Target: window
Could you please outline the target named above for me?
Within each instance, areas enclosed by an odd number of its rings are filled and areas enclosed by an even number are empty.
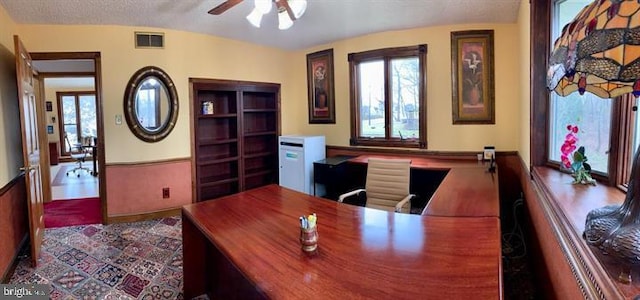
[[[350,74],[351,120],[351,145],[410,147],[426,148],[426,45],[418,45],[409,47],[389,48],[349,54]]]
[[[560,97],[554,92],[549,92],[546,87],[546,62],[555,40],[560,34],[562,27],[573,19],[583,7],[593,2],[589,0],[556,0],[548,4],[543,2],[532,5],[532,15],[531,24],[536,24],[532,29],[532,36],[548,36],[545,43],[532,43],[532,99],[548,99],[548,101],[532,101],[532,116],[531,163],[535,166],[547,164],[558,167],[560,158],[560,147],[567,132],[566,125],[573,124],[580,126],[578,145],[586,147],[586,154],[593,169],[594,177],[611,185],[626,186],[629,180],[633,156],[640,143],[640,126],[636,116],[637,100],[630,94],[611,99],[602,99],[587,92],[583,95],[573,93],[566,97]]]
[[[65,146],[61,148],[61,155],[69,155],[70,147],[65,141],[64,135],[66,134],[71,144],[82,143],[84,137],[97,137],[96,97],[94,92],[57,92],[58,104],[58,117],[60,121],[60,141]]]
[[[605,176],[608,174],[612,107],[612,99],[602,99],[588,92],[583,95],[573,93],[565,97],[560,96],[551,91],[550,99],[549,120],[549,160],[556,163],[560,162],[560,148],[564,141],[568,125],[577,125],[580,129],[577,135],[579,139],[577,145],[585,147],[585,152],[594,173],[599,173]],[[560,36],[562,28],[574,18],[584,6],[590,4],[591,0],[562,0],[554,2],[554,11],[552,25],[551,44]]]

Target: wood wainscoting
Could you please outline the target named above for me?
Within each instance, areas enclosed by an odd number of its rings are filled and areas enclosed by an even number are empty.
[[[168,160],[140,163],[129,163],[107,164],[105,169],[106,181],[108,223],[146,219],[145,214],[149,217],[161,217],[167,214],[176,214],[181,206],[192,203],[191,162],[190,158]],[[169,188],[169,198],[163,197],[163,188]]]
[[[24,174],[20,174],[5,186],[0,188],[0,242],[0,265],[1,283],[7,283],[15,268],[18,255],[21,249],[26,243],[28,239],[28,227],[26,191]]]
[[[556,230],[550,221],[545,205],[541,200],[540,192],[531,179],[530,172],[518,155],[503,155],[497,154],[497,160],[500,176],[501,207],[511,207],[511,201],[523,196],[526,209],[524,224],[528,255],[530,260],[530,264],[533,270],[537,286],[544,288],[539,291],[544,299],[578,299],[585,298],[574,277],[574,272],[561,248],[556,234]]]

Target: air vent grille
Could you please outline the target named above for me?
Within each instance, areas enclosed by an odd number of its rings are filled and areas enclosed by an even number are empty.
[[[150,32],[135,32],[135,48],[164,48],[164,33]]]

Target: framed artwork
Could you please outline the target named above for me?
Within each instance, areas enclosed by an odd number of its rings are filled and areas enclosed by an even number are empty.
[[[309,123],[316,123],[335,124],[335,105],[333,59],[333,48],[313,53],[307,55],[307,72],[308,94]]]
[[[495,124],[494,58],[493,30],[476,30],[474,31],[467,31],[451,32],[452,78],[452,106],[453,124]]]
[[[47,125],[47,133],[49,134],[53,134],[54,132],[54,126],[52,125]]]
[[[45,102],[46,106],[46,111],[49,112],[53,111],[52,105],[52,101],[47,101]]]

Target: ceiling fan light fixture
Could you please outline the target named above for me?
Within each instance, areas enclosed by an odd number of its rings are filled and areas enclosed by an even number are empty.
[[[255,27],[260,28],[261,20],[263,15],[262,12],[261,13],[257,7],[256,6],[246,18],[249,22],[249,23]]]
[[[304,13],[306,11],[307,5],[307,0],[288,0],[289,5],[296,19],[301,17]]]
[[[289,28],[293,25],[293,22],[289,16],[286,10],[282,9],[282,10],[278,12],[278,28],[281,30],[285,30]]]
[[[254,5],[254,11],[257,10],[263,14],[266,14],[270,12],[271,10],[272,5],[272,1],[270,0],[255,0]]]

